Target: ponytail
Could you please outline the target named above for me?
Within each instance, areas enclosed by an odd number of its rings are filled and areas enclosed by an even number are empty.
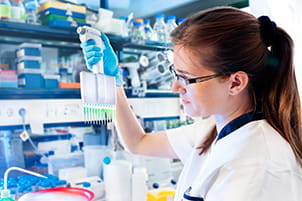
[[[289,35],[285,31],[277,27],[270,49],[269,55],[267,61],[267,65],[265,73],[266,81],[261,83],[264,85],[255,87],[254,89],[261,89],[264,91],[256,93],[256,98],[258,95],[258,104],[262,109],[265,117],[268,122],[290,145],[294,153],[298,163],[302,166],[302,127],[301,112],[302,112],[298,89],[295,74],[295,70],[293,64],[293,42]]]

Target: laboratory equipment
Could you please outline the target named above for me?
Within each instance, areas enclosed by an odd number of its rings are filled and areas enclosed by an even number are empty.
[[[93,176],[91,177],[84,177],[77,179],[70,180],[69,183],[71,187],[79,187],[83,188],[83,185],[88,183],[90,184],[89,188],[86,189],[89,190],[93,192],[95,197],[95,200],[105,200],[105,185],[102,179],[101,179],[97,176]]]
[[[85,167],[87,171],[87,176],[98,176],[101,178],[103,178],[103,166],[102,162],[105,157],[109,155],[109,152],[106,146],[98,145],[87,145],[89,146],[84,146],[84,155]]]
[[[145,37],[145,33],[143,25],[140,21],[134,21],[133,25],[134,25],[132,30],[131,41],[133,43],[140,44],[144,44]]]
[[[144,26],[145,36],[146,40],[154,40],[154,32],[150,24],[150,19],[144,19]]]
[[[1,197],[0,201],[12,201],[14,200],[10,198],[10,190],[8,188],[8,173],[9,175],[10,171],[15,170],[19,171],[36,176],[39,177],[46,178],[48,178],[42,175],[31,171],[16,167],[10,167],[12,168],[8,168],[5,172],[4,177],[4,181],[3,190],[1,192]]]
[[[171,39],[170,35],[175,28],[177,27],[176,20],[176,16],[172,15],[171,15],[167,17],[166,29],[167,33],[167,42],[170,43],[171,43]]]
[[[25,22],[25,9],[23,5],[23,0],[12,0],[11,3],[12,20],[12,21],[21,22]]]
[[[147,199],[147,193],[148,189],[147,184],[148,177],[146,168],[142,167],[135,167],[134,169],[133,167],[132,182],[132,201],[146,201]]]
[[[111,76],[104,75],[103,58],[98,63],[94,64],[92,68],[92,72],[84,72],[84,71],[80,73],[81,91],[81,96],[84,106],[84,119],[90,123],[95,123],[106,122],[110,121],[114,118],[115,114],[116,95],[115,88],[115,77]],[[97,30],[86,26],[84,26],[77,29],[81,42],[87,41],[91,39],[95,40],[97,45],[103,50],[104,46],[103,42],[100,37],[101,33]]]
[[[104,165],[104,177],[105,187],[106,197],[106,201],[131,201],[131,183],[132,169],[132,165],[129,161],[123,160],[113,160],[108,164]]]
[[[11,9],[11,5],[9,1],[10,0],[0,0],[0,19],[7,19],[11,18],[12,14]]]
[[[23,146],[22,141],[19,137],[19,134],[17,134],[9,130],[0,131],[0,151],[1,155],[0,162],[0,174],[3,174],[5,169],[10,168],[8,167],[16,166],[24,168],[25,167],[23,151]]]
[[[37,10],[39,6],[39,2],[38,4],[37,0],[26,0],[24,1],[25,11],[25,19],[26,23],[31,24],[38,24],[38,21]]]
[[[91,201],[95,198],[93,192],[86,190],[87,189],[68,187],[59,187],[61,188],[57,188],[45,189],[25,194],[18,200],[21,201],[42,201],[40,200],[55,201],[61,200],[68,201]]]
[[[154,29],[156,41],[162,42],[165,43],[166,41],[166,33],[167,33],[166,29],[166,25],[164,21],[164,14],[160,13],[155,16],[156,20],[153,26],[153,31]]]

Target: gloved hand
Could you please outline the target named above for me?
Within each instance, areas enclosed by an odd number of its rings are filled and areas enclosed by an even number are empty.
[[[113,49],[110,44],[110,42],[106,35],[102,33],[101,36],[102,41],[103,39],[104,45],[104,49],[103,51],[100,47],[96,46],[96,42],[93,40],[89,40],[85,42],[81,43],[80,47],[81,46],[87,66],[88,70],[92,70],[93,63],[94,64],[100,61],[103,56],[104,69],[104,73],[105,75],[114,76],[116,79],[116,86],[122,86],[123,84],[122,77],[119,70],[118,63],[118,59]]]

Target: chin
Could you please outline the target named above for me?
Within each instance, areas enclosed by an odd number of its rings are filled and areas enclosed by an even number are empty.
[[[186,107],[185,106],[184,111],[188,116],[193,117],[207,117],[211,115],[212,114],[208,114],[207,112],[194,109],[190,107]]]

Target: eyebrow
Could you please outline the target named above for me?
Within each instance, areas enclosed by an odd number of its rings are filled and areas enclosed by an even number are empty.
[[[194,77],[194,75],[193,75],[188,72],[183,70],[179,70],[175,68],[176,71],[188,77]]]

